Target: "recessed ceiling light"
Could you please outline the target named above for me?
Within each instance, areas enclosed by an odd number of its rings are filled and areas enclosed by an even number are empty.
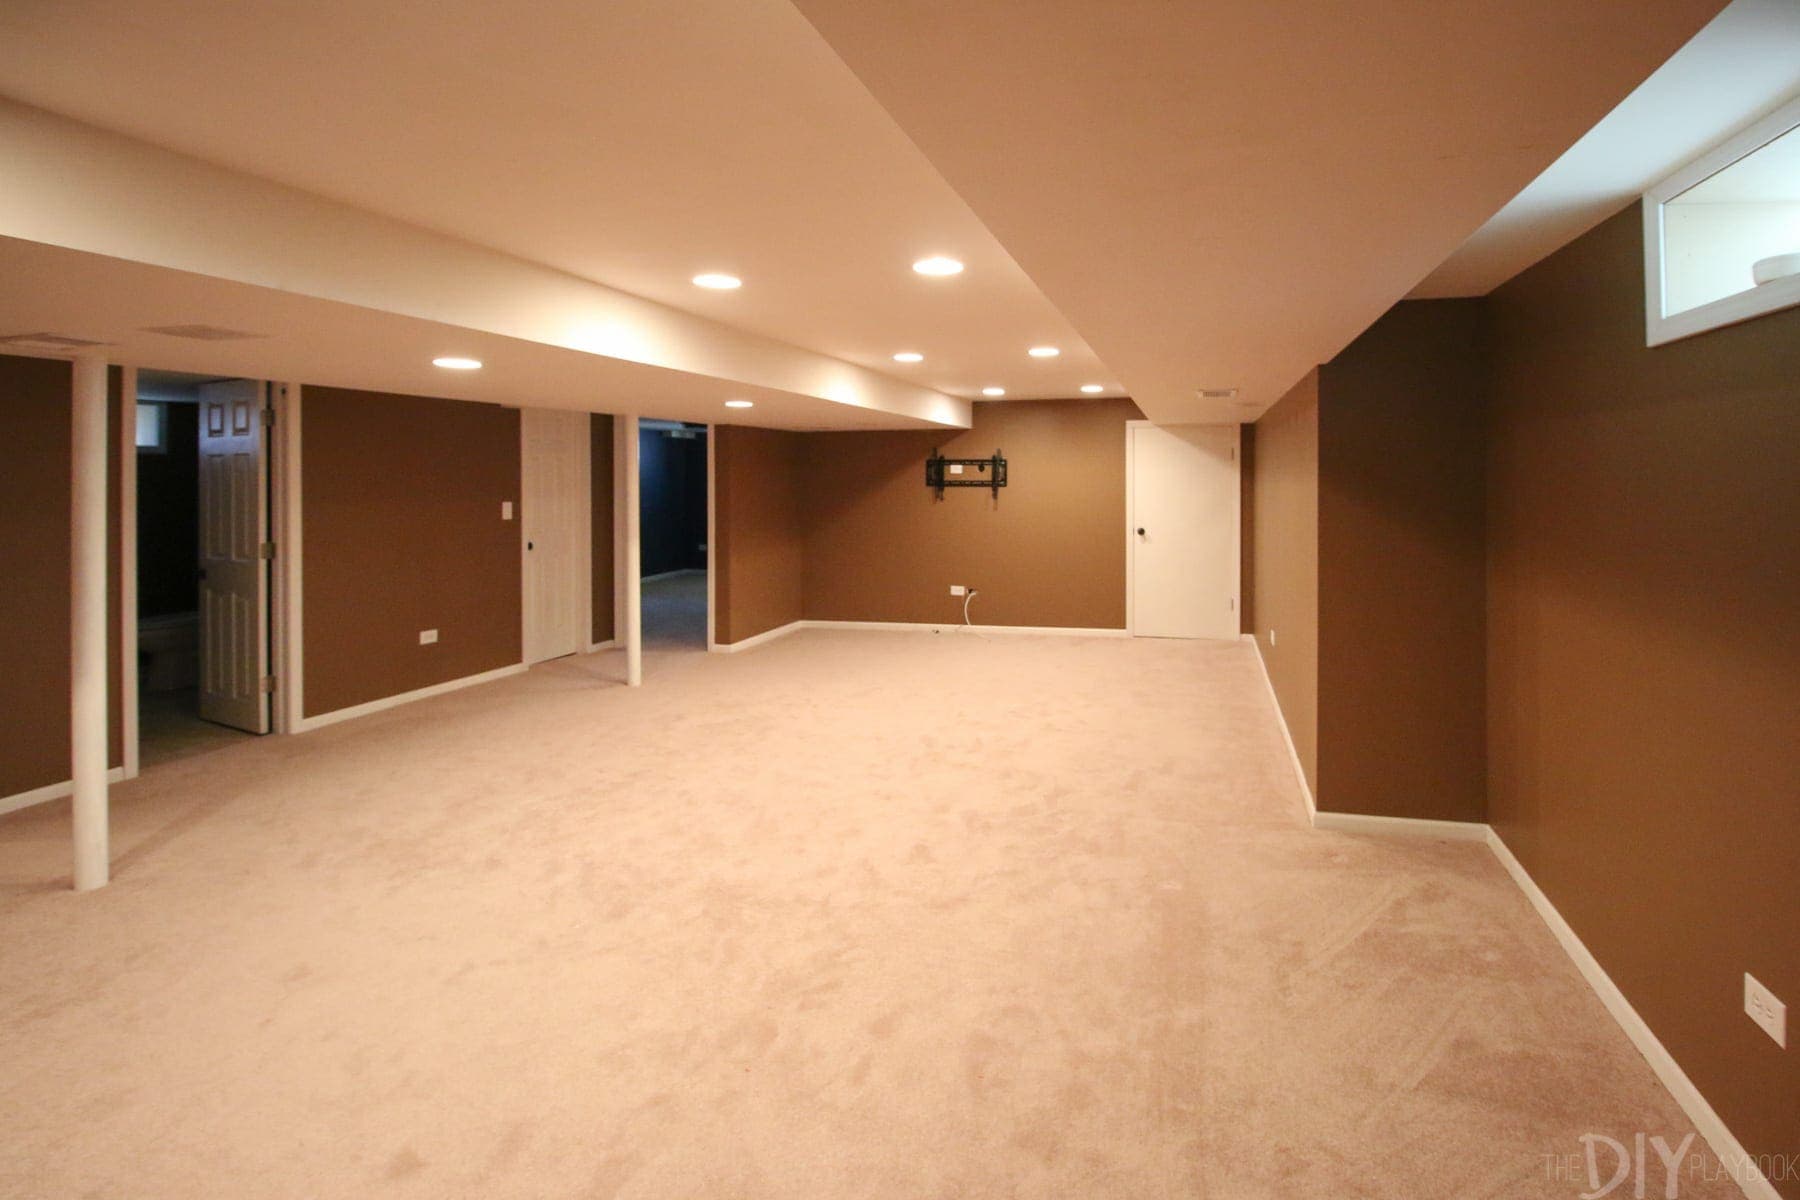
[[[902,363],[918,363],[923,361],[924,357],[922,353],[909,351],[895,353],[892,357],[894,361]]]
[[[693,277],[692,283],[700,287],[715,290],[733,290],[742,287],[742,281],[738,278],[729,274],[717,273],[703,273]]]
[[[983,396],[997,397],[1005,395],[1005,389],[997,386],[989,386],[982,389]]]
[[[753,407],[753,401],[742,399],[732,399],[724,402],[725,406],[729,408],[746,409]]]
[[[1059,348],[1052,346],[1036,346],[1029,349],[1028,354],[1035,358],[1054,358],[1060,354]]]
[[[964,264],[957,260],[943,256],[932,256],[916,261],[911,268],[919,274],[930,276],[951,276],[959,274],[964,270]]]
[[[460,370],[476,370],[481,368],[483,364],[480,360],[468,357],[452,356],[443,356],[432,359],[433,365],[443,369]]]
[[[1098,384],[1086,384],[1081,386],[1080,391],[1086,394],[1097,394],[1104,391],[1104,385]]]

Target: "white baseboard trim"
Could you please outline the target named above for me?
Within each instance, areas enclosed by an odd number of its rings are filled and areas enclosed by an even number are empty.
[[[66,780],[0,798],[0,816],[36,805],[69,796],[73,790],[72,780]],[[127,777],[125,767],[110,768],[106,776],[110,785],[124,781]]]
[[[1241,640],[1249,642],[1256,655],[1257,662],[1280,727],[1297,783],[1302,794],[1309,824],[1317,825],[1317,812],[1315,800],[1282,709],[1260,650],[1260,645],[1253,634],[1240,634]]]
[[[619,643],[616,638],[599,642],[589,643],[586,647],[584,653],[592,654],[617,648]]]
[[[682,568],[640,577],[640,584],[647,583],[684,576],[703,575],[707,573],[706,568]]]
[[[364,716],[416,701],[523,673],[528,668],[522,662],[500,668],[321,714],[305,717],[297,723],[296,732],[305,732]]]
[[[1130,637],[1129,631],[1121,628],[1006,626],[982,624],[966,625],[956,622],[938,624],[925,623],[831,620],[809,620],[798,622],[804,628],[877,631],[948,633],[962,631],[991,634],[1041,636]]]
[[[1494,830],[1483,824],[1487,845],[1538,913],[1603,1004],[1695,1126],[1749,1200],[1782,1200],[1778,1193],[1751,1157],[1588,949]]]
[[[1434,837],[1448,840],[1486,842],[1490,829],[1485,823],[1432,819],[1408,818],[1315,810],[1312,821],[1314,828],[1344,833]]]
[[[786,636],[806,627],[808,622],[797,620],[732,643],[716,643],[709,648],[716,653],[736,653],[751,649]]]

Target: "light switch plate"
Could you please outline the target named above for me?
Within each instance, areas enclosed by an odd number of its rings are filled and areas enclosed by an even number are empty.
[[[419,636],[419,643],[422,645],[434,644],[438,642],[438,629],[429,629],[420,631]]]
[[[948,467],[949,474],[958,475],[962,474],[964,469],[962,464],[950,464]]]
[[[1762,983],[1746,972],[1744,977],[1745,983],[1744,1007],[1746,1014],[1778,1044],[1785,1049],[1786,1045],[1786,1006]]]

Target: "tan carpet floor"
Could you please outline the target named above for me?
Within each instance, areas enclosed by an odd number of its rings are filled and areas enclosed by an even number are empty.
[[[1252,649],[1243,644],[808,631],[741,655],[652,654],[640,693],[617,687],[618,655],[587,657],[298,737],[262,739],[161,767],[115,790],[115,884],[90,896],[68,893],[66,803],[0,818],[0,1195],[24,1197],[896,1197],[1576,1197],[1587,1183],[1558,1166],[1584,1133],[1682,1135],[1691,1128],[1484,846],[1310,831]],[[1693,1178],[1682,1197],[1736,1196],[1732,1185]]]

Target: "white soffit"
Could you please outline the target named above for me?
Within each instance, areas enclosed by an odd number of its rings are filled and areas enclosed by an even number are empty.
[[[1464,3],[1376,0],[1263,4],[1206,0],[795,0],[798,7],[1118,376],[1150,418],[1165,422],[1253,418],[1319,363],[1330,360],[1720,11],[1721,0],[1644,0],[1603,4],[1548,0]],[[1200,401],[1196,388],[1241,388],[1242,406]]]
[[[599,355],[495,333],[26,240],[0,237],[0,335],[46,331],[99,343],[97,352],[121,363],[212,377],[247,377],[525,407],[547,407],[787,429],[913,429],[941,427],[925,419]],[[196,325],[241,331],[246,337],[213,339],[171,335],[158,329]],[[447,371],[430,364],[439,355],[469,356],[485,363],[480,371]],[[0,352],[66,358],[67,352],[28,343],[0,345]],[[753,399],[753,410],[727,410],[725,399]]]
[[[1736,0],[1414,288],[1413,298],[1481,296],[1586,232],[1679,168],[1800,93],[1800,4],[1793,0]]]

